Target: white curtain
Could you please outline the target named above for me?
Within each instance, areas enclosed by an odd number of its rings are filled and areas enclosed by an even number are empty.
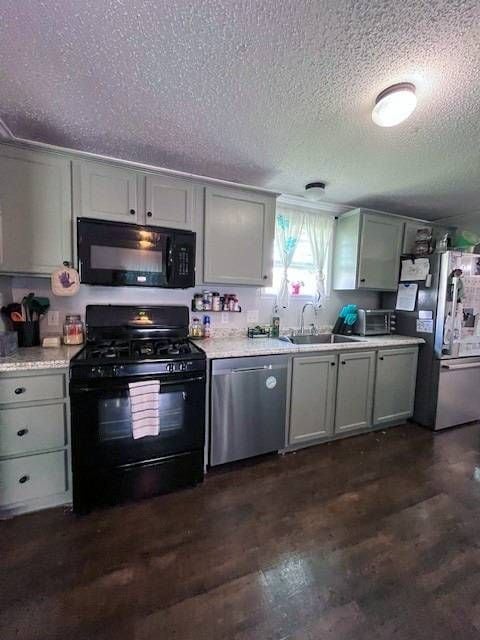
[[[277,298],[277,304],[280,308],[287,309],[289,305],[288,274],[288,270],[292,262],[295,251],[302,232],[305,218],[304,214],[294,209],[290,209],[286,207],[278,207],[276,214],[276,221],[275,240],[283,269],[282,279],[280,289]]]
[[[309,238],[316,274],[317,304],[320,304],[329,294],[329,283],[327,279],[328,268],[330,259],[330,251],[332,240],[334,224],[334,218],[332,217],[314,213],[307,213],[305,217],[306,230]]]

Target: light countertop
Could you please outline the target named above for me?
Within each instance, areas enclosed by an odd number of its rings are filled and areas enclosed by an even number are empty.
[[[63,369],[68,368],[71,358],[84,346],[62,346],[58,348],[49,348],[37,347],[19,348],[16,353],[6,357],[0,357],[0,372],[25,371],[43,369]]]
[[[343,343],[295,345],[279,339],[269,338],[227,337],[211,338],[196,341],[197,345],[204,351],[209,359],[279,354],[359,350],[367,348],[382,348],[397,347],[424,344],[424,339],[397,335],[384,335],[386,336],[365,337],[351,336],[355,340]]]

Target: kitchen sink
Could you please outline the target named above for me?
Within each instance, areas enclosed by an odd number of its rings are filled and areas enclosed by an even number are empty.
[[[315,335],[300,335],[282,336],[280,339],[291,343],[300,345],[307,344],[332,344],[362,341],[357,338],[347,336],[332,334],[317,334]]]

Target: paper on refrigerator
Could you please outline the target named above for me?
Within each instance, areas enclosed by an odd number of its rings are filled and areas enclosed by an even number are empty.
[[[410,281],[425,280],[429,274],[430,268],[430,262],[428,258],[418,258],[414,259],[407,258],[409,259],[402,259],[400,281]]]
[[[409,311],[414,311],[415,309],[418,289],[418,284],[410,283],[399,283],[398,288],[396,306],[396,310]]]

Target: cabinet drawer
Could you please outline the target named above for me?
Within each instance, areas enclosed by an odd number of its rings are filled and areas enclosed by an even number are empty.
[[[4,378],[0,380],[0,403],[11,403],[33,401],[63,398],[65,394],[64,379],[63,374],[53,374],[49,375],[43,375],[20,377]]]
[[[44,497],[67,491],[68,487],[67,464],[67,455],[66,451],[61,451],[13,459],[0,461],[0,505],[5,506],[11,504]]]
[[[33,407],[22,407],[10,409],[0,409],[0,457],[25,454],[48,449],[63,448],[67,443],[67,431],[66,426],[65,403]]]

